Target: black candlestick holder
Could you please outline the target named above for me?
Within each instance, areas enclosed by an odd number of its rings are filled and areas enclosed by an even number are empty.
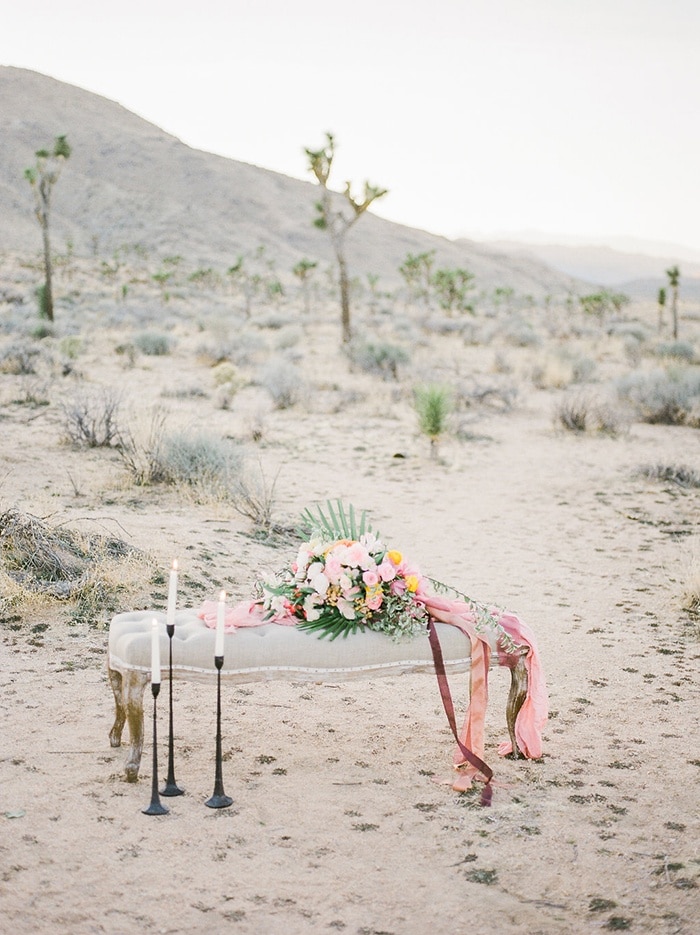
[[[149,815],[163,815],[168,813],[169,809],[160,802],[158,790],[158,772],[157,749],[157,699],[160,689],[160,683],[152,683],[153,707],[153,757],[152,780],[152,795],[150,804],[147,808],[141,809],[143,813]]]
[[[169,732],[168,755],[168,772],[165,785],[160,792],[161,795],[171,797],[178,796],[184,794],[184,790],[177,785],[175,777],[174,762],[173,710],[173,681],[172,658],[172,641],[175,629],[174,624],[166,624],[166,628],[169,639]]]
[[[216,740],[216,769],[214,790],[213,794],[204,804],[211,808],[223,808],[231,806],[233,802],[232,798],[225,794],[223,786],[222,771],[221,728],[221,670],[223,666],[223,656],[215,656],[215,664],[217,671],[217,717]]]

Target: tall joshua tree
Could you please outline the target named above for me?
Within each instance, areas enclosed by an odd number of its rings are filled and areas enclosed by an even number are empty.
[[[348,232],[374,201],[386,194],[387,190],[371,185],[365,180],[363,197],[357,198],[352,195],[350,182],[345,183],[344,195],[346,206],[340,207],[338,201],[328,187],[329,179],[335,152],[335,142],[333,134],[326,132],[326,145],[320,150],[305,149],[310,169],[321,187],[321,200],[316,203],[317,216],[313,222],[317,228],[328,231],[338,267],[341,305],[342,342],[348,344],[352,337],[350,302],[350,287],[345,250],[345,240]]]
[[[680,271],[677,265],[675,265],[665,271],[672,291],[671,312],[673,324],[673,337],[675,341],[678,337],[678,312],[677,308]]]
[[[35,202],[35,212],[42,231],[45,274],[45,282],[41,304],[41,314],[53,323],[54,317],[52,282],[52,264],[49,226],[52,190],[60,175],[64,163],[72,152],[64,134],[55,138],[52,151],[42,149],[35,152],[36,160],[35,165],[26,169],[24,173],[34,192]]]

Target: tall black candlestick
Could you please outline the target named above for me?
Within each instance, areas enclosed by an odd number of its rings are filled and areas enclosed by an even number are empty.
[[[172,641],[174,633],[174,624],[166,624],[166,628],[169,639],[169,732],[168,755],[168,772],[165,785],[161,790],[160,794],[164,796],[178,796],[184,794],[184,790],[178,786],[175,779],[174,762],[173,710],[173,681],[172,658]]]
[[[157,706],[156,702],[160,689],[160,682],[151,682],[153,701],[153,757],[152,780],[152,795],[150,804],[147,808],[141,809],[143,813],[149,815],[161,815],[166,814],[170,811],[166,806],[162,805],[159,798],[158,787],[157,735]]]
[[[222,772],[221,727],[221,671],[223,664],[223,656],[215,656],[215,664],[217,671],[217,719],[216,742],[216,769],[214,790],[213,794],[204,804],[211,808],[223,808],[231,806],[233,802],[232,798],[225,794],[223,785]]]

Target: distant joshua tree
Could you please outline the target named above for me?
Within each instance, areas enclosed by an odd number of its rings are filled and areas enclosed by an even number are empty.
[[[56,137],[52,150],[41,149],[35,152],[36,160],[35,165],[26,169],[24,175],[32,187],[35,199],[35,213],[42,230],[45,274],[45,282],[40,302],[40,314],[52,323],[54,319],[54,312],[52,282],[52,260],[51,256],[49,226],[52,190],[59,177],[65,160],[69,158],[72,150],[64,135]]]
[[[662,287],[658,291],[657,299],[658,307],[658,330],[661,334],[664,324],[664,310],[666,303],[666,289]]]
[[[346,182],[343,194],[350,209],[349,214],[338,207],[328,186],[335,150],[335,142],[333,134],[326,132],[326,145],[320,150],[305,149],[309,164],[309,168],[321,186],[321,200],[316,203],[317,216],[314,221],[315,226],[322,230],[328,231],[338,266],[341,308],[342,342],[349,345],[352,337],[350,305],[350,284],[345,253],[345,239],[349,230],[359,219],[374,201],[386,194],[387,190],[371,185],[366,180],[362,199],[356,198],[351,194],[351,182]]]
[[[680,271],[677,265],[675,265],[666,270],[666,274],[669,280],[669,284],[672,290],[671,311],[673,326],[673,336],[674,340],[678,338],[678,295],[680,275]]]

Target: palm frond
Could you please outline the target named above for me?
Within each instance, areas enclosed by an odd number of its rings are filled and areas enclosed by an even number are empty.
[[[343,538],[356,540],[366,533],[373,530],[368,520],[366,511],[361,511],[358,521],[357,513],[352,503],[346,508],[341,499],[335,501],[327,500],[325,506],[327,513],[321,505],[315,506],[315,511],[308,507],[301,513],[302,535],[319,534],[329,539],[339,539]]]

